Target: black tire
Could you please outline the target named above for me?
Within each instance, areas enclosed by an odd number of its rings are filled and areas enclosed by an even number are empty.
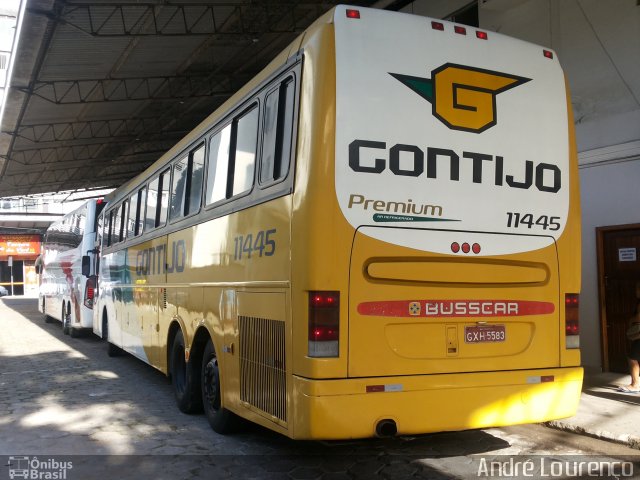
[[[218,363],[213,344],[211,340],[209,340],[204,350],[202,361],[202,366],[200,378],[201,382],[202,401],[205,414],[211,427],[216,433],[223,434],[229,434],[239,430],[242,425],[242,419],[232,412],[221,406],[222,393],[220,385],[220,376]]]
[[[113,344],[109,342],[108,341],[107,348],[107,353],[109,357],[115,357],[120,355],[122,351],[120,348]]]
[[[172,384],[177,405],[181,412],[189,414],[202,412],[202,397],[200,389],[200,363],[193,356],[188,363],[185,359],[185,344],[182,332],[178,330],[172,344],[170,358],[171,366],[170,370]]]
[[[53,323],[54,319],[50,316],[45,313],[44,314],[44,319],[45,323]],[[45,307],[46,309],[46,304],[44,299],[43,298],[42,307],[42,311],[45,312],[46,312]]]
[[[107,341],[107,355],[110,357],[114,357],[118,356],[123,352],[120,348],[110,342],[108,338],[108,322],[107,318],[103,316],[102,339]]]
[[[69,328],[69,333],[70,337],[74,338],[78,338],[81,336],[79,330],[72,327]]]
[[[68,335],[69,335],[70,331],[70,313],[67,308],[66,310],[64,303],[63,305],[62,314],[62,322],[63,334]]]

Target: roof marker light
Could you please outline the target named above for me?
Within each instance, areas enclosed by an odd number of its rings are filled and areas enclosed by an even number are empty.
[[[472,250],[474,254],[479,254],[481,250],[481,248],[480,244],[476,243],[475,242],[472,246]]]
[[[347,18],[354,19],[360,19],[360,14],[359,10],[352,9],[348,9],[347,8],[346,13]]]
[[[549,50],[544,49],[543,52],[543,54],[546,58],[553,59],[553,52]]]
[[[432,21],[431,23],[432,29],[442,31],[444,31],[444,24],[440,22]]]
[[[451,249],[453,253],[458,253],[460,250],[460,244],[456,242],[453,242],[451,245]]]
[[[454,29],[455,33],[459,34],[466,35],[466,28],[461,26],[454,26]]]
[[[471,247],[468,242],[467,244],[466,242],[462,244],[462,252],[466,254],[470,252],[471,248]]]
[[[476,31],[476,37],[479,39],[487,40],[488,39],[488,35],[486,32],[482,31]]]

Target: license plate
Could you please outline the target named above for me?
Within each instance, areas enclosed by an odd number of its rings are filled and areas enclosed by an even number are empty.
[[[465,343],[487,343],[504,342],[506,339],[506,330],[505,325],[477,325],[473,326],[465,326]]]

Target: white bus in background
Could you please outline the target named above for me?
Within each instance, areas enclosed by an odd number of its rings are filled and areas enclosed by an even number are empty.
[[[64,333],[76,337],[83,331],[91,331],[93,324],[93,301],[97,279],[95,275],[94,260],[95,253],[93,252],[96,235],[97,218],[105,205],[102,199],[88,201],[53,224],[48,228],[43,241],[41,266],[38,272],[41,276],[39,291],[39,309],[44,315],[47,323],[57,320],[62,323]]]

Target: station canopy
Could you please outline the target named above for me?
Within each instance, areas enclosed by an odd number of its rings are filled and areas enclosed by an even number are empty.
[[[170,0],[22,0],[27,2],[0,134],[0,197],[19,196],[84,189],[118,187],[149,166],[258,72],[317,18],[336,4],[333,0],[232,1]],[[373,2],[362,1],[351,4],[368,5]]]

